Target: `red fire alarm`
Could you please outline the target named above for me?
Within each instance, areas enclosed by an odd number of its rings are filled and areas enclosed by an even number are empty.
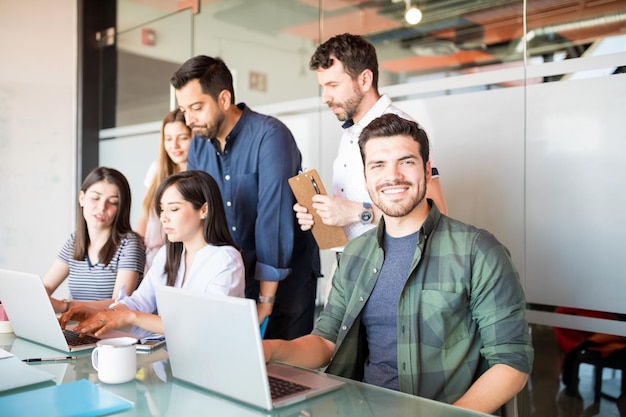
[[[154,30],[149,28],[142,28],[142,45],[149,46],[154,46],[156,42],[156,35]]]

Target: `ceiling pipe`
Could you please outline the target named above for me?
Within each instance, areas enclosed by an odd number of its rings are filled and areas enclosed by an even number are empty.
[[[553,34],[577,30],[587,29],[605,25],[618,23],[626,21],[626,12],[618,12],[618,13],[600,16],[582,20],[547,26],[532,29],[524,36],[520,38],[514,48],[516,52],[521,53],[523,49],[523,45],[525,41],[529,41],[536,37],[552,35]]]

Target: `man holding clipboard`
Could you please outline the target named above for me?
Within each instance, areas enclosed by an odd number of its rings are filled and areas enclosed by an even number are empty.
[[[343,124],[343,132],[337,157],[333,167],[332,196],[321,194],[312,197],[312,207],[316,214],[304,205],[296,204],[294,209],[302,230],[308,230],[320,220],[326,225],[343,227],[349,240],[358,236],[375,226],[380,218],[380,212],[370,202],[363,175],[363,165],[357,143],[360,133],[369,122],[385,113],[394,113],[406,119],[412,120],[410,116],[391,104],[390,98],[386,95],[380,95],[378,91],[378,65],[375,47],[362,37],[345,33],[331,38],[317,48],[310,61],[310,69],[315,70],[322,90],[322,100]],[[432,169],[432,178],[429,183],[427,197],[433,199],[443,214],[448,212],[438,176],[438,171],[431,157]],[[337,248],[338,254],[342,248]]]
[[[313,223],[315,224],[311,229],[317,243],[320,249],[330,249],[344,246],[348,240],[346,235],[342,227],[327,225],[320,219],[317,211],[313,209],[313,202],[314,197],[327,195],[325,188],[316,170],[310,170],[289,179],[290,186],[298,202],[296,205],[304,206],[308,212],[312,213]]]

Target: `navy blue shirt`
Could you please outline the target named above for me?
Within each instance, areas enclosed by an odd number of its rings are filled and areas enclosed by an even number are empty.
[[[304,279],[319,275],[319,250],[310,232],[302,232],[293,211],[294,197],[287,181],[301,170],[301,154],[289,129],[276,118],[257,113],[249,109],[243,102],[237,105],[243,111],[240,118],[226,138],[223,153],[216,138],[208,140],[196,136],[192,140],[187,157],[187,168],[207,171],[219,185],[224,203],[229,230],[236,244],[243,250],[247,277],[265,281],[280,281],[292,273]]]

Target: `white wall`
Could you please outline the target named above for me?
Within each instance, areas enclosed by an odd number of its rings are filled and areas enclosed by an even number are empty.
[[[76,85],[77,15],[76,2],[69,0],[14,2],[1,0],[0,7],[0,53],[2,64],[0,75],[0,222],[0,268],[8,268],[43,274],[51,264],[62,244],[73,229],[75,209],[76,135]]]

